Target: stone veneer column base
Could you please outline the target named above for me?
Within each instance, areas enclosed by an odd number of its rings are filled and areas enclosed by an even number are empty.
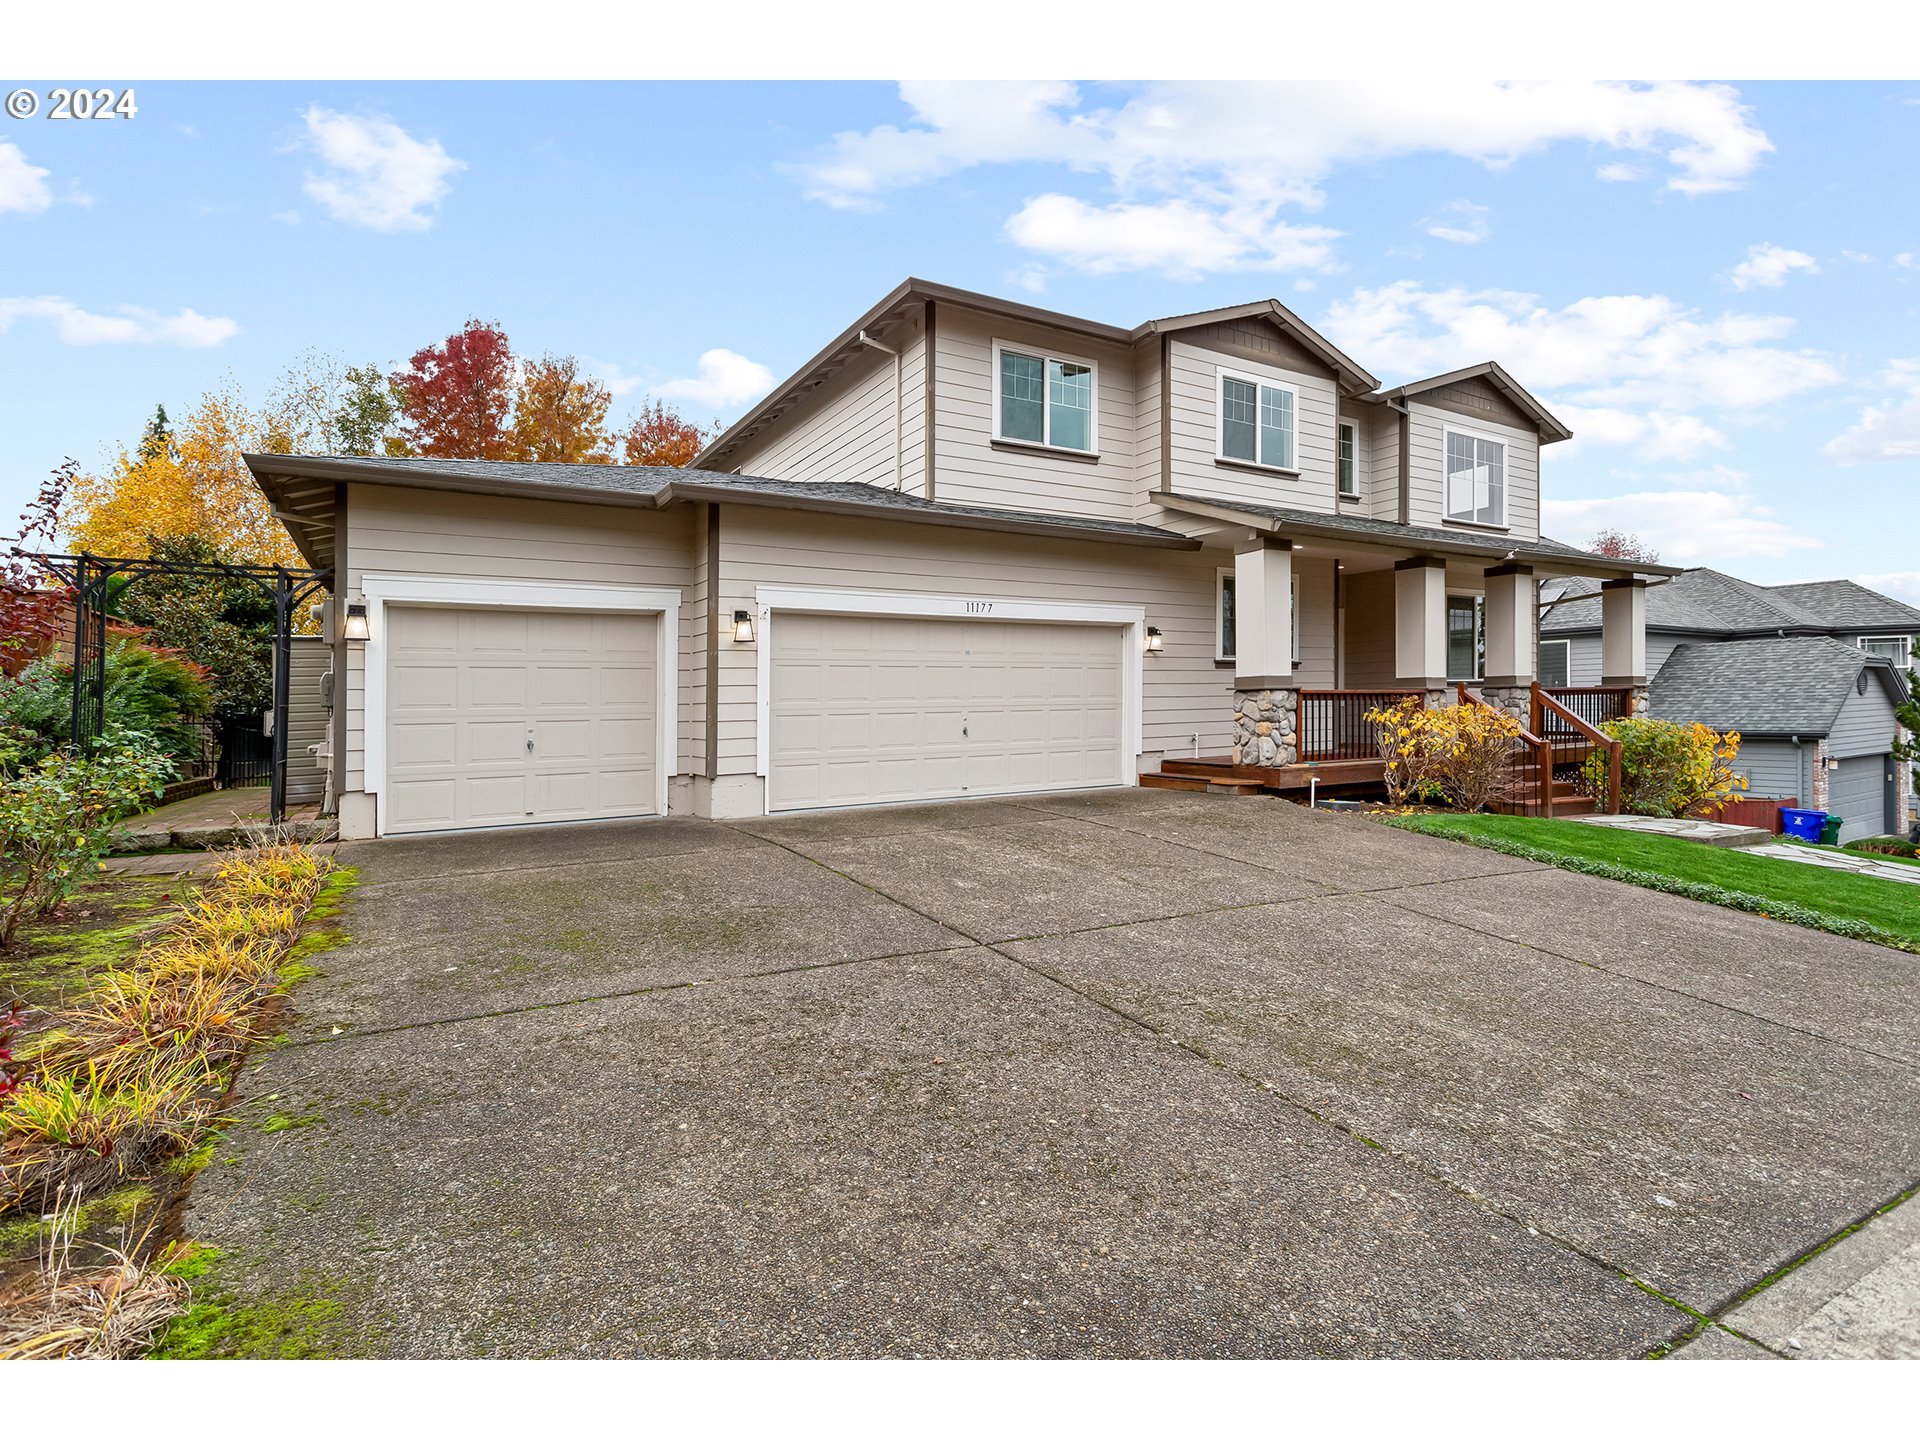
[[[1808,808],[1825,811],[1829,803],[1829,773],[1827,767],[1828,743],[1824,738],[1815,742],[1813,760],[1813,796]]]
[[[1233,758],[1234,764],[1275,766],[1295,764],[1298,757],[1298,742],[1295,734],[1298,690],[1293,688],[1235,690]]]
[[[1517,719],[1523,727],[1530,727],[1532,691],[1530,686],[1496,685],[1482,685],[1479,691],[1489,705],[1502,710]]]

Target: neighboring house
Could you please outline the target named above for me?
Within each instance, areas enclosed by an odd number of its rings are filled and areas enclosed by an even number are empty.
[[[1894,710],[1907,700],[1906,675],[1920,627],[1920,611],[1848,580],[1763,587],[1711,569],[1698,567],[1645,589],[1645,625],[1652,715],[1742,732],[1740,763],[1752,796],[1788,797],[1844,816],[1844,839],[1905,831],[1916,813],[1910,774],[1891,754],[1899,729]],[[1600,601],[1591,586],[1576,580],[1543,586],[1540,655],[1543,678],[1575,687],[1598,683],[1601,664]]]
[[[359,835],[678,811],[716,816],[1130,783],[1168,758],[1222,753],[1275,771],[1367,741],[1366,707],[1407,691],[1443,699],[1460,679],[1511,705],[1534,678],[1535,583],[1548,576],[1604,580],[1609,677],[1625,700],[1644,681],[1644,580],[1672,569],[1589,555],[1539,535],[1539,451],[1569,431],[1495,363],[1383,391],[1361,367],[1273,300],[1121,328],[912,279],[895,289],[682,469],[255,455],[247,463],[310,562],[337,572],[327,633],[335,648],[342,832]]]

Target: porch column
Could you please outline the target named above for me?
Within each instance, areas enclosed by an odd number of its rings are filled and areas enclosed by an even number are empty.
[[[1515,716],[1524,727],[1532,721],[1532,685],[1536,674],[1533,624],[1536,590],[1532,567],[1516,564],[1504,564],[1484,571],[1485,674],[1479,690],[1489,703]]]
[[[1645,580],[1637,578],[1606,580],[1602,585],[1602,685],[1609,687],[1624,687],[1642,691],[1647,686],[1645,624]]]
[[[1445,560],[1423,555],[1395,563],[1395,682],[1398,689],[1427,692],[1444,691],[1447,685]]]
[[[1293,677],[1292,542],[1270,537],[1256,537],[1238,547],[1235,559],[1235,665],[1234,762],[1246,765],[1282,765],[1294,763],[1299,756],[1295,736],[1298,691]]]

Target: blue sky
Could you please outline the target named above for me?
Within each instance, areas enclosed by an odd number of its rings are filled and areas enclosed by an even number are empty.
[[[163,401],[176,412],[229,373],[254,395],[309,346],[388,367],[475,315],[500,321],[521,352],[574,352],[617,385],[616,413],[659,393],[696,418],[732,418],[905,275],[915,274],[1119,323],[1273,294],[1389,382],[1496,358],[1568,420],[1579,438],[1546,452],[1548,528],[1574,542],[1606,523],[1641,532],[1675,562],[1715,564],[1761,581],[1852,575],[1919,600],[1920,202],[1893,161],[1920,146],[1920,85],[1844,84],[1364,87],[966,84],[139,84],[134,119],[82,122],[0,119],[0,516],[8,517],[64,454],[93,466]]]

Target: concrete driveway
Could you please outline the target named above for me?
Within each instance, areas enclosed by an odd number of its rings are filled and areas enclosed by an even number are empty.
[[[1275,801],[1130,790],[715,824],[681,819],[343,846],[365,880],[346,917],[356,940],[299,992],[291,1037],[244,1080],[237,1123],[198,1183],[188,1229],[224,1252],[209,1286],[237,1318],[229,1347],[274,1353],[441,1355],[1636,1355],[1674,1341],[1772,1273],[1912,1186],[1920,1171],[1920,959]]]

